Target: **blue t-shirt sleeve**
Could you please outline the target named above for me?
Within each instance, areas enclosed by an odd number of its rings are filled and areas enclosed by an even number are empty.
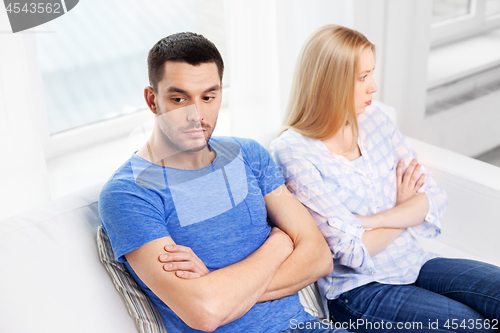
[[[124,255],[153,240],[163,237],[169,236],[165,220],[165,212],[161,198],[153,191],[140,187],[130,180],[116,179],[111,179],[102,189],[99,199],[98,208],[102,224],[111,242],[112,247],[119,262],[126,262]]]
[[[273,191],[280,186],[285,183],[285,181],[280,170],[275,163],[266,149],[260,144],[254,140],[236,138],[241,147],[246,158],[246,161],[257,179],[263,196]]]

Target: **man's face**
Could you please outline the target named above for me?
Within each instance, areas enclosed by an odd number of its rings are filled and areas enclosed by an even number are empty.
[[[206,147],[215,127],[221,103],[221,97],[222,89],[218,69],[215,63],[205,63],[195,66],[182,62],[166,61],[163,78],[158,84],[155,96],[157,120],[161,131],[164,135],[165,143],[172,149],[179,152],[193,152],[201,150]]]

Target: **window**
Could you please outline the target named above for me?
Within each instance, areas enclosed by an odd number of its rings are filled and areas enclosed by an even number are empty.
[[[433,7],[431,33],[433,46],[429,55],[428,70],[428,89],[426,114],[431,115],[451,109],[465,103],[480,99],[485,96],[500,91],[500,1],[496,0],[433,0]]]
[[[500,1],[496,0],[487,0],[486,4],[485,15],[488,17],[492,17],[492,16],[500,14]]]
[[[486,31],[500,27],[500,1],[496,0],[433,0],[431,39],[432,46],[436,46],[452,42],[483,33]]]
[[[89,124],[137,112],[146,107],[143,96],[143,88],[149,84],[147,74],[147,52],[160,39],[170,34],[183,31],[200,32],[216,44],[227,63],[224,29],[224,11],[223,0],[211,1],[186,0],[170,1],[159,1],[87,0],[81,2],[68,14],[36,28],[37,51],[44,90],[44,98],[48,120],[48,132],[52,135]],[[228,85],[226,77],[224,85]]]
[[[470,0],[435,0],[433,3],[433,8],[432,19],[433,23],[445,22],[462,16],[470,14]]]

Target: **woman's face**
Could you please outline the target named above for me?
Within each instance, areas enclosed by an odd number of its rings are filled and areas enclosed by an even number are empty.
[[[377,91],[377,87],[374,81],[372,76],[375,65],[375,61],[373,53],[370,48],[365,48],[360,55],[358,72],[357,74],[355,88],[355,102],[356,114],[359,115],[364,112],[366,107],[370,105],[372,101],[372,94]]]

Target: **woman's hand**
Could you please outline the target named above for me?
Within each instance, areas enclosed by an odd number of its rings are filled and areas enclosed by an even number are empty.
[[[423,174],[419,177],[421,166],[422,165],[418,164],[416,159],[413,159],[403,175],[404,161],[400,160],[398,163],[396,171],[397,193],[396,206],[406,201],[417,194],[417,192],[423,184],[425,179],[425,174]]]
[[[167,253],[159,256],[159,261],[164,263],[164,270],[170,272],[175,271],[177,277],[189,279],[202,277],[210,272],[205,265],[202,260],[197,257],[190,247],[178,245],[168,245],[164,248]]]

